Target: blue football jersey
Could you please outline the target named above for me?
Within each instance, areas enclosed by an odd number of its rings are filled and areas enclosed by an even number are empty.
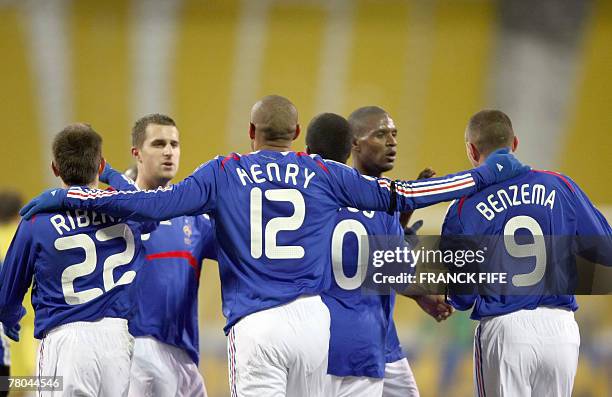
[[[20,223],[7,254],[0,275],[0,321],[9,327],[15,326],[26,312],[21,303],[28,288],[32,283],[32,303],[35,313],[34,336],[39,339],[56,326],[77,321],[93,321],[106,317],[127,318],[131,310],[128,289],[145,259],[140,238],[141,233],[153,230],[155,225],[129,222],[103,213],[81,210],[69,210],[61,212],[40,214],[30,220]]]
[[[98,210],[135,220],[162,220],[184,215],[210,214],[214,221],[222,290],[223,312],[227,320],[225,331],[246,315],[290,302],[303,295],[317,295],[329,287],[331,280],[329,240],[336,222],[337,210],[343,207],[382,211],[393,209],[407,211],[470,194],[494,182],[495,176],[490,169],[483,167],[449,176],[414,182],[393,181],[363,176],[348,166],[301,153],[291,152],[259,151],[246,155],[232,154],[209,161],[180,183],[153,191],[106,192],[72,188],[61,199],[67,208],[83,208]]]
[[[332,234],[331,246],[333,277],[330,289],[321,294],[330,311],[331,319],[328,367],[328,373],[337,376],[361,376],[379,378],[384,377],[385,363],[395,361],[403,356],[393,321],[394,295],[364,294],[361,289],[362,282],[367,270],[367,258],[361,258],[362,245],[367,236],[382,236],[399,235],[403,238],[403,231],[399,223],[399,218],[397,214],[390,215],[384,212],[361,211],[351,208],[343,208],[338,212],[337,223]]]
[[[517,292],[521,288],[529,288],[526,293],[471,295],[450,295],[449,302],[459,310],[468,310],[473,306],[472,318],[478,320],[484,317],[501,315],[524,309],[534,309],[541,306],[566,308],[575,311],[578,307],[574,295],[548,293],[546,288],[551,283],[543,278],[543,272],[548,267],[554,266],[555,278],[567,278],[575,265],[575,255],[569,255],[571,244],[577,242],[576,238],[592,236],[599,240],[594,252],[581,252],[579,248],[577,253],[597,261],[602,253],[608,257],[612,241],[612,230],[604,217],[593,205],[582,190],[568,177],[554,172],[534,170],[526,174],[489,187],[477,193],[465,197],[450,206],[442,230],[443,235],[492,236],[512,236],[512,238],[502,238],[505,247],[495,251],[494,265],[489,262],[484,264],[491,271],[507,270],[509,281],[517,276],[523,280],[513,291]],[[532,251],[546,253],[547,257],[528,256],[515,248],[525,244],[542,244],[541,250]],[[550,244],[566,244],[560,256],[558,247],[551,249]],[[514,241],[520,236],[527,237],[524,241]]]
[[[151,336],[162,342],[185,350],[195,363],[199,363],[198,291],[202,260],[206,258],[216,260],[216,245],[214,239],[214,231],[208,215],[197,216],[180,216],[160,223],[158,229],[149,234],[143,234],[142,239],[146,256],[145,263],[133,283],[131,294],[134,301],[135,311],[131,317],[129,324],[130,333],[135,336]],[[109,183],[114,189],[133,190],[138,189],[133,182],[115,170],[109,176]]]

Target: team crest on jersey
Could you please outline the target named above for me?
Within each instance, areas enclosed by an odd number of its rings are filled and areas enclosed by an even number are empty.
[[[183,231],[185,236],[184,239],[185,244],[187,245],[191,245],[192,242],[191,237],[193,233],[191,225],[188,223],[186,223],[183,227]]]

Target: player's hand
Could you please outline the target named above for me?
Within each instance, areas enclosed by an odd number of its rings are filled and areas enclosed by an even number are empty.
[[[509,149],[506,148],[500,149],[492,153],[485,161],[485,166],[495,175],[495,183],[498,183],[530,171],[530,167],[522,164],[513,155],[509,153]]]
[[[411,247],[415,247],[418,244],[419,240],[417,234],[418,230],[423,226],[423,222],[422,220],[418,220],[410,226],[407,226],[404,230],[404,239]]]
[[[55,189],[47,190],[37,197],[33,199],[25,206],[19,212],[22,217],[27,220],[31,219],[36,214],[43,212],[49,212],[61,209],[63,200],[67,194],[67,189]]]
[[[112,174],[117,172],[111,166],[108,162],[106,162],[102,173],[101,173],[99,178],[100,182],[102,182],[109,185],[110,177]]]
[[[420,295],[418,296],[414,296],[413,298],[421,308],[425,312],[435,319],[438,322],[444,321],[451,316],[454,311],[453,307],[447,303],[443,295]]]
[[[4,334],[9,338],[16,342],[20,341],[19,340],[19,332],[21,328],[19,324],[17,324],[14,326],[10,328],[3,324],[3,326]]]
[[[429,168],[426,168],[422,170],[417,177],[417,180],[424,179],[426,179],[434,177],[436,174],[436,173],[433,169]]]

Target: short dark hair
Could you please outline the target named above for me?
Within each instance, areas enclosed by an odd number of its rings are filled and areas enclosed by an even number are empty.
[[[6,223],[17,217],[19,215],[19,211],[23,204],[21,195],[15,191],[4,190],[6,191],[0,191],[0,223]]]
[[[146,138],[146,129],[148,125],[153,124],[168,126],[172,126],[176,127],[175,121],[170,117],[164,114],[154,113],[145,116],[136,121],[132,129],[132,146],[134,147],[141,148]]]
[[[314,117],[310,122],[307,128],[306,143],[309,153],[318,154],[325,159],[333,160],[338,162],[345,163],[350,155],[351,149],[351,138],[352,138],[348,121],[343,117],[337,114],[331,113],[323,113]]]
[[[475,145],[479,152],[486,155],[498,149],[510,146],[514,139],[514,132],[510,118],[503,112],[499,110],[484,109],[478,112],[470,118],[466,132],[466,140]]]
[[[364,133],[368,132],[367,129],[366,121],[372,117],[377,116],[381,117],[389,114],[385,110],[378,106],[366,106],[358,108],[349,115],[348,120],[353,136],[357,138],[361,137]]]
[[[79,185],[88,185],[94,181],[98,172],[102,157],[101,149],[102,147],[102,138],[89,124],[81,123],[75,123],[67,126],[59,133],[55,136],[52,147],[54,163],[59,172],[59,174],[64,183],[70,186]]]

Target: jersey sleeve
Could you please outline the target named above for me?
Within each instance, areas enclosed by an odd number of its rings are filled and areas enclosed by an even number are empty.
[[[461,223],[458,210],[459,206],[458,201],[454,201],[450,205],[443,223],[442,230],[442,235],[439,249],[443,251],[458,249],[458,247],[453,246],[451,237],[465,234]],[[455,294],[448,290],[446,299],[448,303],[458,310],[469,310],[473,305],[477,296],[476,294]]]
[[[198,226],[200,230],[202,238],[201,245],[201,249],[199,258],[204,259],[208,259],[217,260],[217,248],[216,237],[214,227],[214,220],[213,220],[203,215],[198,217]]]
[[[136,186],[134,181],[125,175],[111,168],[107,176],[108,181],[107,182],[108,185],[117,190],[128,191],[134,191],[139,189]]]
[[[34,245],[32,235],[32,226],[30,221],[21,221],[7,253],[0,274],[0,321],[9,328],[11,328],[19,323],[20,319],[25,315],[26,311],[22,304],[25,295],[32,281],[34,273]]]
[[[374,178],[362,175],[354,169],[345,165],[332,161],[326,160],[331,177],[331,182],[340,207],[352,207],[364,210],[403,212],[420,208],[472,194],[494,183],[496,178],[486,167],[482,166],[471,170],[445,176],[414,181],[392,181],[386,178]]]
[[[184,180],[177,184],[155,190],[137,191],[103,191],[96,189],[84,189],[74,187],[68,190],[66,196],[63,200],[63,205],[67,208],[92,210],[109,214],[113,216],[122,217],[137,221],[161,221],[184,215],[199,215],[214,210],[216,206],[217,194],[216,179],[220,163],[215,159],[205,163]]]
[[[570,184],[573,188],[574,194],[574,207],[577,225],[577,240],[578,254],[588,260],[600,264],[608,266],[612,266],[612,228],[604,216],[593,204],[581,188],[574,182],[570,180]]]

